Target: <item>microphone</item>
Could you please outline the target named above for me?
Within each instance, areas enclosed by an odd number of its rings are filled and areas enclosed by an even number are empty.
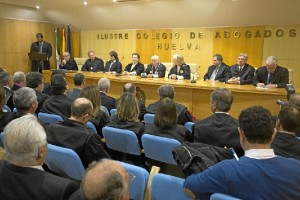
[[[196,83],[196,80],[194,78],[195,74],[198,70],[198,68],[199,70],[201,66],[198,66],[194,72],[192,73],[193,75],[193,79],[192,77],[191,83]]]

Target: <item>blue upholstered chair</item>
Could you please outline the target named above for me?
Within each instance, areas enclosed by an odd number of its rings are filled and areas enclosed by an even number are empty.
[[[219,193],[215,193],[211,195],[210,200],[239,200],[241,199],[228,195]]]
[[[192,134],[192,126],[196,123],[192,122],[186,122],[188,123],[184,123],[186,124],[184,125],[186,129],[190,131]]]
[[[129,164],[128,163],[120,162],[121,164],[126,170],[130,175],[130,199],[139,200],[143,200],[145,195],[145,192],[149,176],[149,174],[144,168]]]
[[[55,123],[61,121],[63,121],[63,118],[62,117],[58,115],[45,113],[39,112],[38,115],[39,120],[40,120],[45,123],[50,124]]]
[[[91,128],[96,134],[97,132],[95,125],[91,122],[87,122],[86,126],[89,128]]]
[[[103,135],[106,141],[106,144],[108,148],[113,150],[134,155],[141,155],[141,149],[139,144],[138,139],[135,133],[131,131],[127,130],[120,129],[106,126],[102,130]]]
[[[109,117],[110,114],[108,110],[105,106],[101,106],[101,108]]]
[[[81,180],[84,172],[85,170],[81,161],[78,155],[71,149],[66,148],[57,146],[56,145],[48,144],[48,153],[45,161],[50,170],[55,172],[59,174],[60,175],[69,177],[77,180]]]
[[[154,123],[154,119],[155,115],[153,114],[148,114],[150,113],[144,115],[144,120],[145,124],[153,124]]]
[[[170,164],[176,165],[176,161],[174,159],[172,154],[172,150],[177,146],[181,145],[182,144],[178,141],[174,139],[166,138],[152,135],[148,134],[144,134],[142,137],[142,143],[144,150],[145,156],[148,158],[162,162]]]
[[[12,112],[10,108],[6,105],[4,105],[3,108],[5,110],[8,112]]]
[[[188,200],[190,199],[185,193],[183,190],[184,179],[169,175],[158,173],[152,177],[151,188],[151,200],[164,200],[169,199],[184,200]]]
[[[117,109],[111,109],[110,111],[110,115],[113,116],[115,113],[116,115]]]

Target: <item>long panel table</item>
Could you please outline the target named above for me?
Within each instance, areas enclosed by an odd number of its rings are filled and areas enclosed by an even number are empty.
[[[202,81],[198,80],[197,83],[192,83],[188,80],[171,80],[167,78],[143,78],[136,76],[115,76],[114,74],[89,72],[81,72],[86,76],[86,85],[97,85],[100,78],[105,77],[111,81],[111,87],[108,95],[118,98],[122,92],[122,88],[124,84],[130,82],[141,88],[146,93],[146,106],[158,100],[159,99],[158,92],[158,87],[163,84],[171,84],[175,89],[175,101],[184,105],[190,110],[197,119],[202,119],[211,115],[210,104],[210,95],[213,90],[220,87],[229,89],[233,92],[234,100],[230,113],[233,117],[237,118],[241,110],[254,105],[260,105],[270,110],[272,114],[277,115],[279,111],[279,106],[275,103],[279,99],[286,100],[287,97],[285,89],[281,88],[263,89],[258,89],[251,85],[232,85],[218,82]],[[73,81],[73,77],[76,72],[72,72],[66,71],[66,78],[70,89],[74,87]],[[51,70],[44,70],[43,72],[45,83],[50,81]]]

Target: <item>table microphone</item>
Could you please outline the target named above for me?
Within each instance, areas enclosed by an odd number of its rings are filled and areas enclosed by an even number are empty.
[[[192,77],[191,83],[196,83],[196,80],[194,78],[195,74],[198,70],[200,67],[199,65],[198,68],[192,73],[193,75],[193,79]]]

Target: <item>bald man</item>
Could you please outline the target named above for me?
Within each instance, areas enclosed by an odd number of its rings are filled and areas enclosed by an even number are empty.
[[[129,200],[129,179],[128,175],[126,171],[121,164],[112,160],[104,159],[99,162],[93,162],[88,168],[83,179],[81,184],[82,194],[83,198],[87,200],[96,199],[105,199],[110,200],[108,199],[114,200],[112,199]]]

